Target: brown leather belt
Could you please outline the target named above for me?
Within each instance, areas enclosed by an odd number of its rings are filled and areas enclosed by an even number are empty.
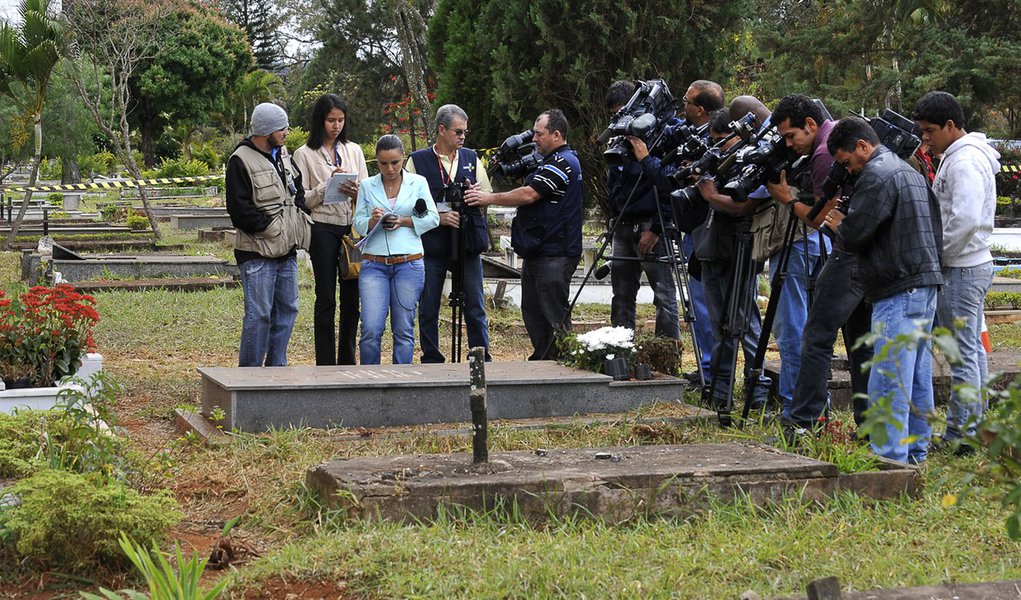
[[[388,256],[379,255],[363,254],[363,259],[388,265],[392,265],[401,264],[423,258],[423,253],[419,253],[415,254],[395,255],[386,255]]]

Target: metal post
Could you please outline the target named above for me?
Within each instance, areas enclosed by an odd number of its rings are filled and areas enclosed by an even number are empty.
[[[484,347],[474,347],[469,350],[468,357],[470,382],[469,401],[473,426],[472,446],[473,450],[473,464],[488,463],[487,399],[487,395],[485,371],[485,359],[486,353]]]
[[[43,237],[48,236],[48,228],[49,224],[48,221],[48,215],[49,209],[44,207],[43,210]]]

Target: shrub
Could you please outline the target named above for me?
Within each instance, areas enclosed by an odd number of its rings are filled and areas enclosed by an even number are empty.
[[[295,150],[305,144],[309,136],[309,132],[300,127],[294,127],[289,129],[289,131],[285,139],[285,145],[290,153],[293,154]]]
[[[150,540],[162,538],[168,528],[178,523],[181,517],[176,501],[165,491],[145,497],[117,480],[105,480],[98,476],[46,469],[18,482],[7,491],[20,499],[20,504],[0,510],[0,536],[16,556],[36,563],[45,568],[66,569],[80,573],[99,566],[123,565],[126,560],[117,542],[122,533],[136,539]]]
[[[191,177],[208,175],[210,172],[210,165],[197,159],[185,160],[182,158],[165,159],[155,171],[148,171],[142,175],[147,178],[154,177],[158,178],[181,177]]]
[[[120,219],[121,214],[121,210],[119,206],[113,203],[109,203],[102,206],[99,211],[101,218],[104,222],[114,222]]]
[[[150,222],[148,217],[142,214],[132,212],[132,213],[127,216],[126,223],[133,230],[146,230],[150,228]]]
[[[93,329],[99,318],[93,297],[78,293],[71,285],[59,284],[51,288],[36,286],[14,297],[6,298],[4,292],[0,290],[0,350],[0,376],[11,379],[29,378],[34,385],[47,386],[64,376],[74,374],[81,365],[81,356],[95,348]]]
[[[1021,269],[1009,267],[996,272],[996,276],[1017,279],[1021,279]]]
[[[56,159],[41,159],[39,166],[39,178],[46,180],[57,180],[61,179],[62,171],[62,165],[60,160]]]
[[[206,164],[213,170],[217,170],[223,164],[216,144],[212,141],[208,141],[197,145],[193,145],[191,152],[191,156],[193,160],[197,160]]]
[[[1021,308],[1021,293],[1013,292],[988,292],[985,301],[985,307],[989,309],[1017,309]]]
[[[83,174],[89,177],[100,175],[108,176],[113,174],[116,163],[116,159],[115,155],[108,151],[102,151],[89,155],[84,154],[78,156],[79,168]]]
[[[46,195],[47,203],[53,206],[62,206],[63,202],[63,194],[57,192],[53,192]]]
[[[681,363],[681,348],[680,341],[648,334],[642,334],[635,341],[636,350],[634,360],[635,364],[646,364],[654,371],[674,376],[680,375]]]

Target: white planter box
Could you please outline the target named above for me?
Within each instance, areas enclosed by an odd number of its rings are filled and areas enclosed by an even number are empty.
[[[0,390],[0,412],[10,414],[17,410],[48,410],[55,407],[58,394],[64,387],[74,386],[73,379],[61,382],[58,386],[37,388],[8,389]],[[82,359],[82,365],[75,377],[79,377],[84,380],[89,379],[93,374],[102,370],[102,355],[94,353],[84,355]]]

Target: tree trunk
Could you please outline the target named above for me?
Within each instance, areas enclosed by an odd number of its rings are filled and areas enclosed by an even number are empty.
[[[73,157],[69,158],[61,158],[62,168],[62,175],[61,184],[73,184],[81,182],[81,172],[77,158]]]
[[[149,200],[148,193],[144,186],[139,186],[139,196],[142,202],[145,213],[149,220],[153,233],[154,240],[157,241],[161,239],[161,233]],[[142,179],[140,168],[135,160],[129,140],[124,144],[124,157],[122,158],[132,177],[137,180]]]
[[[39,167],[41,160],[42,129],[41,122],[41,110],[33,115],[35,145],[32,170],[30,176],[29,182],[27,187],[31,188],[36,185],[38,177]],[[3,249],[7,251],[11,250],[18,234],[33,195],[33,191],[26,191],[18,212],[16,219],[12,223],[11,229],[3,245]]]
[[[409,90],[421,114],[423,126],[426,132],[432,131],[434,124],[425,81],[425,75],[427,67],[425,38],[427,33],[427,25],[419,12],[406,0],[390,0],[390,7],[397,33],[397,38],[402,52],[402,62],[401,66],[408,84]],[[412,122],[414,117],[409,115]]]

